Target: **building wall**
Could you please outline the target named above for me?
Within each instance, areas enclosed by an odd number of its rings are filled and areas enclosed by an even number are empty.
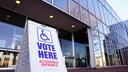
[[[68,72],[127,72],[128,66],[121,66],[123,67],[120,66],[118,67],[114,67],[100,68],[88,68],[74,69],[68,69]],[[15,70],[13,69],[8,69],[4,70],[0,70],[0,72],[15,72]]]
[[[83,22],[87,25],[91,27],[92,31],[92,35],[93,47],[95,51],[95,55],[97,59],[98,56],[101,56],[102,58],[102,65],[104,66],[108,65],[109,66],[117,65],[116,60],[114,60],[112,61],[116,64],[110,64],[110,61],[108,64],[109,58],[111,56],[107,55],[107,53],[111,53],[115,54],[109,59],[114,59],[117,54],[115,52],[116,49],[121,47],[122,46],[126,46],[127,42],[124,37],[124,35],[122,38],[122,34],[120,34],[125,32],[125,26],[124,28],[123,23],[121,23],[120,24],[121,20],[120,18],[110,6],[106,1],[107,0],[60,0],[62,1],[54,0],[43,0],[45,1],[56,7],[72,16],[77,19]],[[120,30],[118,26],[114,25],[118,23],[120,23],[119,27],[121,28]],[[119,43],[119,41],[120,40],[124,43]],[[105,47],[107,47],[107,50],[105,50]],[[108,60],[106,63],[106,59]],[[115,39],[118,38],[119,40]],[[105,40],[108,39],[109,41]],[[109,27],[112,26],[114,27]],[[106,52],[106,56],[105,54]],[[114,31],[115,30],[117,31]],[[119,46],[116,46],[117,45]]]
[[[105,47],[106,57],[106,61],[109,62],[110,60],[110,63],[108,64],[115,65],[121,65],[119,64],[127,65],[127,60],[126,62],[127,56],[125,53],[127,52],[128,42],[127,28],[126,23],[127,25],[126,21],[121,21],[123,22],[120,22],[110,26],[110,30],[111,28],[109,36],[113,39],[110,39],[106,38],[105,41],[107,42],[106,46],[108,47]],[[112,60],[112,58],[110,57],[115,57],[113,58],[115,60]],[[114,48],[111,48],[112,45]],[[114,42],[114,44],[111,43]],[[107,57],[108,54],[109,57]]]
[[[118,42],[119,41],[115,38],[118,38],[125,41],[125,39],[115,32],[114,33],[113,28],[116,30],[119,28],[117,27],[109,27],[116,24],[117,23],[121,22],[121,19],[119,17],[109,5],[106,1],[107,0],[41,0],[44,1],[50,5],[51,5],[68,14],[85,24],[89,26],[88,29],[90,29],[89,33],[91,34],[88,36],[89,40],[89,47],[90,49],[86,51],[91,55],[86,57],[89,57],[86,59],[88,63],[90,63],[92,67],[95,67],[95,58],[97,59],[100,55],[101,59],[101,63],[102,61],[101,67],[104,66],[113,66],[118,64],[119,65],[123,64],[117,63],[117,60],[114,60],[110,61],[110,59],[115,59],[116,55],[117,55],[115,51],[118,47],[122,46],[122,44]],[[22,39],[20,39],[20,36],[17,35],[14,30],[12,41],[11,39],[12,42],[9,44],[12,45],[10,48],[16,49],[14,48],[19,46],[15,46],[16,41],[18,41],[19,38],[22,43]],[[69,42],[72,44],[74,38],[72,37],[70,37]],[[122,29],[125,29],[123,25],[123,23],[119,24],[121,25]],[[123,30],[119,31],[122,33],[125,31]],[[70,32],[69,36],[73,35]],[[113,54],[109,56],[108,53],[109,53]],[[72,59],[69,59],[70,62],[72,62]],[[73,58],[75,56],[73,56],[69,58]],[[4,43],[2,40],[3,44],[0,45],[4,45]],[[90,53],[94,51],[94,53]],[[91,50],[93,51],[88,51]],[[76,45],[78,45],[77,43]],[[87,45],[86,47],[88,47]],[[6,48],[8,48],[7,46]],[[111,63],[112,61],[112,65]],[[75,53],[75,50],[74,51]],[[91,61],[88,61],[89,60]]]

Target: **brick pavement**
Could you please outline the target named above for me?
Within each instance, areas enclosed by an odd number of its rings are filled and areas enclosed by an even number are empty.
[[[128,66],[120,66],[118,67],[111,67],[97,68],[82,68],[72,69],[68,69],[68,72],[128,72]],[[15,72],[15,70],[0,70],[0,72]]]

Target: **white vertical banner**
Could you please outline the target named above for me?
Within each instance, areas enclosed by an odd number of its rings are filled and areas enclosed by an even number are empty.
[[[28,36],[29,50],[30,66],[30,71],[33,72],[67,72],[66,66],[65,65],[64,58],[62,54],[62,51],[61,50],[59,41],[58,36],[56,29],[46,26],[43,25],[32,21],[30,20],[28,20]]]

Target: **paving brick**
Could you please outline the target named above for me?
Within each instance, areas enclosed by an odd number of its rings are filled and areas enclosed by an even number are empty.
[[[120,66],[118,67],[111,67],[97,68],[86,68],[72,69],[68,69],[68,72],[128,72],[128,66]],[[0,72],[15,72],[15,70],[0,70]]]

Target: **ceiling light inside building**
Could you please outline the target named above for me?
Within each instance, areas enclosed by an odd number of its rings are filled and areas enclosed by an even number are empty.
[[[7,20],[8,20],[12,17],[10,15],[6,15],[5,18]]]
[[[48,16],[52,19],[54,16],[52,15]]]
[[[76,27],[74,26],[76,25],[72,25],[72,28]]]
[[[16,0],[16,4],[20,4],[21,3],[20,0]]]
[[[12,17],[10,15],[6,15],[7,19],[8,18]]]

